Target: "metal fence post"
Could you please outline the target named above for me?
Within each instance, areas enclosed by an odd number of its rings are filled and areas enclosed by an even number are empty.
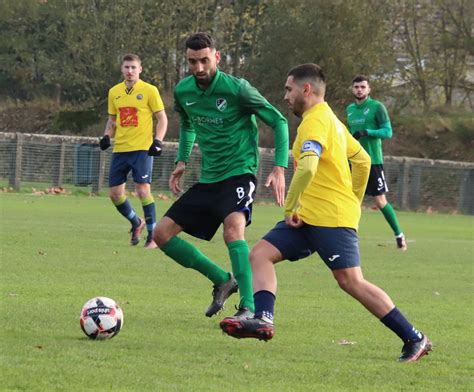
[[[418,209],[419,205],[421,185],[422,170],[421,166],[415,164],[412,167],[410,190],[408,197],[409,201],[409,205],[408,205],[410,209],[414,210]]]
[[[408,203],[409,197],[409,185],[410,171],[411,165],[409,161],[409,159],[404,159],[403,162],[403,166],[402,171],[403,175],[401,179],[402,186],[401,199],[401,203],[399,207],[401,209],[408,209],[409,207]]]
[[[461,177],[460,192],[459,203],[458,207],[461,212],[465,214],[469,214],[474,215],[474,170],[470,169],[466,169]]]
[[[97,160],[93,160],[93,162],[97,161],[97,166],[93,172],[95,172],[98,174],[93,178],[92,183],[92,187],[91,192],[94,194],[99,194],[100,191],[103,186],[105,169],[105,156],[106,152],[104,151],[98,150],[98,158]]]
[[[63,185],[64,167],[66,145],[64,140],[61,141],[59,156],[59,161],[54,174],[53,175],[53,187],[60,187]]]
[[[21,183],[22,163],[23,141],[23,134],[19,133],[16,133],[16,147],[14,163],[14,170],[12,170],[10,178],[9,183],[11,187],[18,191],[20,190]]]

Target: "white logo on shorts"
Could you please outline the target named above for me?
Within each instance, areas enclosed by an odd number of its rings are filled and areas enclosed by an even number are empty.
[[[147,175],[141,176],[142,179],[146,179],[148,177],[148,173]]]
[[[340,255],[334,255],[330,257],[327,259],[331,262],[332,262],[336,259],[340,257]]]

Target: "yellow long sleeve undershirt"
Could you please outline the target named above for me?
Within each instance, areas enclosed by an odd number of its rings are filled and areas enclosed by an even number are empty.
[[[353,156],[348,159],[351,163],[352,187],[353,192],[362,204],[370,172],[371,164],[371,160],[369,155],[362,147],[359,152]]]
[[[297,168],[293,177],[288,191],[284,208],[284,213],[285,217],[290,216],[295,212],[298,206],[301,195],[313,179],[318,167],[319,157],[315,154],[313,155],[305,155],[298,160]]]

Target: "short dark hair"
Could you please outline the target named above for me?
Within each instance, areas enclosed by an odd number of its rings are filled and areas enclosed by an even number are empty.
[[[321,82],[325,83],[325,78],[321,68],[319,65],[312,63],[308,63],[304,64],[298,65],[294,67],[289,71],[287,76],[293,76],[294,79],[299,80],[310,79],[316,82]]]
[[[127,54],[125,54],[122,59],[122,63],[126,61],[136,61],[140,63],[141,65],[141,60],[139,56],[137,54],[129,53]]]
[[[207,48],[214,49],[216,48],[216,41],[209,33],[205,32],[197,32],[188,37],[185,43],[186,49],[199,50]]]
[[[369,78],[367,76],[363,75],[358,75],[354,77],[352,81],[352,84],[357,83],[364,82],[362,81],[367,81],[368,84],[369,82]]]

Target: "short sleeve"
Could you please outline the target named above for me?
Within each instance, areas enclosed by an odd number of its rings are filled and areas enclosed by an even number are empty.
[[[108,95],[108,114],[111,115],[117,115],[117,110],[115,106],[113,96],[112,89],[110,89]]]
[[[150,93],[149,106],[152,112],[155,113],[164,110],[164,105],[158,90],[156,86],[151,86],[150,91],[151,89]]]

